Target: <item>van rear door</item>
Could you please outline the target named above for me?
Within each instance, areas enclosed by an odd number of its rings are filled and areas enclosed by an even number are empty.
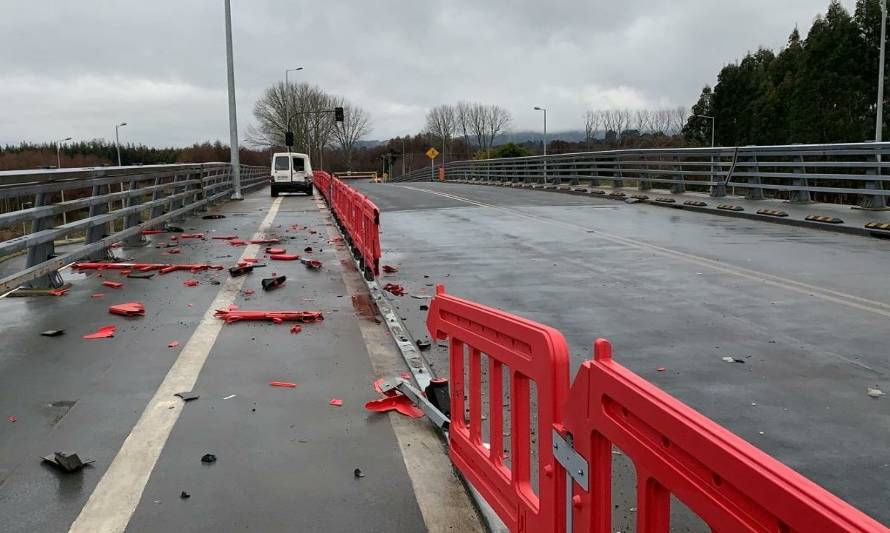
[[[290,182],[290,175],[289,156],[286,154],[278,154],[274,156],[272,168],[272,177],[275,182]]]

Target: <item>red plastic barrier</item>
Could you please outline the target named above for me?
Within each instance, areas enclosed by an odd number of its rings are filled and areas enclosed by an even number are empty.
[[[329,205],[335,217],[344,229],[365,271],[375,276],[379,276],[379,264],[381,255],[379,233],[379,208],[365,196],[347,185],[339,179],[332,177],[324,171],[315,171],[314,178],[316,186]]]
[[[450,348],[451,404],[452,417],[449,434],[450,455],[454,464],[495,510],[511,531],[534,532],[560,531],[562,516],[565,510],[565,473],[554,460],[552,445],[552,424],[562,420],[562,411],[568,390],[569,362],[568,350],[562,335],[555,329],[445,294],[440,284],[430,307],[426,323],[431,336],[441,340],[448,339]],[[503,438],[503,375],[509,375],[510,421],[510,466],[506,466]],[[483,443],[482,416],[482,354],[487,356],[487,397],[490,405],[488,416],[490,446]],[[530,413],[535,408],[537,424],[538,494],[533,491],[531,472],[531,430]],[[530,385],[533,381],[537,389],[536,406],[531,404]],[[466,411],[464,393],[469,399],[469,420],[462,416]],[[469,384],[463,378],[468,369]]]
[[[600,338],[595,345],[595,359],[584,363],[577,374],[569,395],[565,427],[573,436],[575,449],[588,460],[591,474],[589,492],[574,484],[574,532],[611,532],[611,496],[612,444],[617,446],[635,463],[637,479],[637,531],[667,532],[670,528],[670,495],[674,495],[716,531],[831,532],[885,532],[889,530],[824,489],[615,362],[609,342]]]
[[[446,294],[439,285],[426,322],[432,337],[449,340],[451,389],[450,454],[455,465],[513,532],[604,533],[612,532],[612,446],[618,446],[634,463],[637,478],[636,519],[638,532],[666,533],[671,530],[671,494],[677,497],[716,532],[890,532],[889,529],[612,360],[610,343],[602,338],[595,342],[595,359],[583,363],[570,389],[568,382],[568,352],[562,334],[551,328]],[[571,523],[567,524],[566,472],[553,456],[552,429],[558,432],[586,462],[588,489],[572,481]],[[505,371],[510,374],[511,424],[511,468],[504,466],[502,382]],[[529,477],[529,414],[536,407],[538,427],[538,497],[531,491]],[[482,407],[484,397],[491,404],[488,412],[490,446],[483,442]],[[530,406],[529,381],[537,385],[537,406]],[[482,355],[487,356],[487,372],[483,374]],[[488,388],[483,396],[482,383],[487,374]],[[466,416],[465,394],[469,401],[469,420]]]

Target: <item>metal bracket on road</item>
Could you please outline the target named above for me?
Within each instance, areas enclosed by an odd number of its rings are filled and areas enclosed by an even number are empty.
[[[430,420],[438,427],[443,430],[447,431],[450,423],[450,419],[432,404],[426,396],[419,390],[415,388],[407,381],[401,378],[393,378],[380,383],[380,388],[381,392],[385,393],[392,390],[397,390],[409,398],[419,406]]]
[[[557,461],[566,471],[585,491],[589,491],[589,466],[587,460],[582,457],[574,448],[570,441],[565,438],[557,431],[553,429],[552,434],[553,450],[554,457]]]

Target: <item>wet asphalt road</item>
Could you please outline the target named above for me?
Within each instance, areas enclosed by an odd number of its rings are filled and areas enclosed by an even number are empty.
[[[890,279],[886,274],[890,259],[889,241],[579,196],[458,184],[374,184],[354,183],[380,206],[384,262],[401,270],[383,279],[404,285],[411,294],[433,293],[433,283],[445,283],[448,292],[556,327],[564,333],[573,353],[573,370],[588,357],[595,337],[611,339],[617,361],[884,523],[890,524],[890,402],[866,396],[868,386],[890,391]],[[426,337],[421,301],[407,296],[396,300],[415,337]],[[444,351],[429,354],[436,370],[448,373]],[[723,362],[722,357],[740,358],[745,364]]]
[[[298,262],[275,262],[249,276],[235,302],[243,309],[322,309],[325,321],[304,325],[301,334],[289,334],[290,325],[237,323],[223,327],[193,388],[201,398],[184,405],[129,524],[127,531],[360,531],[367,527],[382,531],[423,531],[423,520],[388,417],[364,411],[363,403],[375,396],[369,385],[375,378],[350,297],[341,276],[341,266],[327,233],[329,226],[311,197],[285,196],[270,232],[280,236],[288,251],[305,256],[307,245],[326,267],[311,272]],[[64,276],[74,284],[66,297],[0,298],[2,348],[0,360],[0,532],[67,532],[219,290],[211,281],[228,277],[227,271],[197,273],[177,272],[147,280],[129,279],[114,273]],[[180,241],[181,254],[163,256],[164,250],[151,246],[123,251],[138,261],[182,263],[205,262],[230,266],[245,250],[208,237],[233,233],[249,240],[270,207],[267,189],[214,209],[227,217],[220,220],[189,219],[179,224],[190,231],[207,233],[208,240]],[[39,456],[56,450],[76,451],[96,460],[94,467],[66,476],[39,462]],[[128,320],[107,314],[109,304],[143,301],[147,316]],[[274,272],[288,276],[287,286],[265,294],[259,280]],[[86,341],[81,336],[109,323],[118,325],[114,339]],[[296,382],[295,390],[269,387],[271,380]],[[62,337],[41,337],[40,330],[65,328]],[[100,285],[106,279],[123,281],[124,287],[116,290]],[[216,454],[218,461],[210,466],[199,461],[206,452]],[[201,281],[196,288],[182,285],[190,277]],[[356,480],[352,471],[359,466],[367,477]],[[343,407],[328,405],[330,398],[343,399]],[[152,236],[153,242],[168,240],[169,235]],[[192,497],[180,499],[183,490]]]

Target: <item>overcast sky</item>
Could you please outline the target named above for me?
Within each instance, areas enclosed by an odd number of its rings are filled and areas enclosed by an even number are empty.
[[[721,66],[760,46],[781,47],[796,23],[804,32],[818,13],[824,12],[829,0],[559,0],[529,2],[524,0],[374,1],[232,0],[238,116],[241,138],[252,121],[252,105],[265,87],[283,78],[285,68],[303,66],[291,79],[310,81],[365,108],[371,114],[374,140],[419,131],[430,106],[464,100],[501,104],[514,114],[513,130],[540,129],[541,116],[533,106],[548,107],[548,130],[583,129],[583,112],[594,108],[692,105],[704,83],[713,84]],[[121,131],[123,141],[165,146],[228,138],[223,0],[2,0],[0,8],[0,143],[39,142],[70,136],[76,139],[113,138],[115,122],[129,122]],[[851,10],[855,0],[842,0]]]

